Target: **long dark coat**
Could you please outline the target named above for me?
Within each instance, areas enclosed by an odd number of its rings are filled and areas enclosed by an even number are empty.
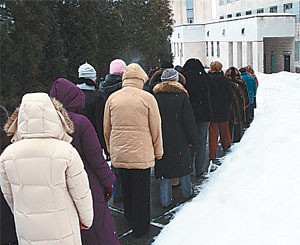
[[[230,79],[234,93],[233,94],[232,113],[233,117],[232,120],[234,124],[237,124],[242,123],[246,121],[246,115],[245,111],[246,105],[248,105],[250,100],[249,99],[248,91],[245,83],[243,80],[237,79],[234,80]]]
[[[119,244],[113,221],[107,204],[104,199],[104,187],[107,187],[114,183],[115,177],[107,163],[103,157],[102,150],[94,128],[86,116],[77,113],[84,105],[84,94],[79,88],[66,79],[60,78],[54,82],[50,91],[50,96],[55,98],[63,104],[74,124],[74,132],[72,135],[73,140],[71,143],[79,153],[83,161],[85,169],[88,175],[91,190],[93,199],[94,215],[94,219],[93,224],[89,230],[82,230],[81,233],[83,244],[101,244],[114,245]]]
[[[17,242],[17,240],[13,215],[6,201],[3,196],[2,192],[0,192],[0,196],[1,200],[0,204],[1,206],[1,215],[0,213],[1,220],[0,243],[3,244],[7,244],[10,242]],[[5,132],[3,128],[6,123],[8,119],[8,114],[5,108],[1,106],[0,107],[0,154],[3,154],[2,153],[6,147],[10,144],[10,138]]]
[[[186,88],[189,94],[189,98],[194,112],[196,122],[207,122],[211,121],[212,113],[211,101],[210,96],[210,87],[211,80],[207,73],[206,73],[202,64],[199,60],[195,59],[189,59],[185,64],[182,70],[182,74],[183,74],[186,80]]]
[[[83,109],[79,110],[79,113],[84,115],[88,117],[95,129],[97,133],[97,135],[101,145],[107,155],[107,151],[105,142],[103,134],[103,116],[105,104],[105,100],[99,91],[89,90],[82,89],[83,92],[85,96],[85,105]],[[86,79],[82,78],[77,79],[77,84],[80,84],[85,83],[89,85],[94,85],[93,81]]]
[[[192,170],[191,146],[188,144],[195,145],[197,142],[197,133],[193,111],[187,95],[188,94],[183,85],[177,82],[161,82],[156,85],[153,90],[156,99],[158,103],[159,108],[162,121],[162,128],[163,140],[164,154],[161,160],[156,160],[155,169],[155,176],[159,178],[163,177],[169,179],[177,177],[181,177],[190,174]]]
[[[226,77],[224,76],[222,72],[214,72],[209,74],[212,82],[215,87],[215,89],[211,91],[211,97],[212,111],[213,113],[212,118],[212,122],[225,122],[230,121],[231,107],[233,99],[233,91],[232,86],[230,80]]]

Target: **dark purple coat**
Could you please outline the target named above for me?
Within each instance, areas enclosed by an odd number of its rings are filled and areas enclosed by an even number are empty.
[[[83,108],[85,99],[84,94],[78,87],[66,79],[60,78],[55,81],[50,90],[50,96],[55,98],[63,104],[74,124],[74,132],[72,135],[73,139],[72,144],[79,153],[84,163],[85,169],[88,175],[91,190],[93,198],[94,216],[93,226],[88,230],[81,231],[82,240],[83,244],[98,245],[96,244],[114,245],[119,244],[114,224],[107,204],[104,199],[104,187],[107,187],[114,183],[115,177],[103,156],[101,146],[95,130],[91,123],[86,116],[76,113]]]

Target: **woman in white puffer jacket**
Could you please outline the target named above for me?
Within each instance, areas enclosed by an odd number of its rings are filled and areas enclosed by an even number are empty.
[[[59,102],[52,100],[46,93],[32,93],[24,96],[20,107],[14,113],[4,128],[8,134],[13,135],[12,144],[5,149],[0,158],[0,179],[1,189],[14,215],[17,235],[19,244],[41,244],[45,245],[50,244],[76,245],[81,244],[80,231],[80,225],[88,228],[92,225],[93,217],[92,197],[86,173],[79,155],[70,143],[72,139],[67,133],[71,134],[74,126]]]

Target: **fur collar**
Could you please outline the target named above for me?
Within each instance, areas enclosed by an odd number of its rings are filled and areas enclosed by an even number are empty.
[[[172,81],[167,81],[159,83],[154,86],[153,91],[155,93],[163,92],[174,93],[185,93],[189,98],[189,95],[187,91],[181,83]]]
[[[69,117],[66,110],[64,109],[62,104],[54,98],[51,98],[51,100],[55,108],[63,117],[67,126],[66,128],[66,132],[71,135],[74,131],[74,127],[73,123]],[[4,127],[5,132],[9,135],[13,135],[15,132],[17,127],[18,117],[20,107],[17,107],[14,112],[8,120]]]

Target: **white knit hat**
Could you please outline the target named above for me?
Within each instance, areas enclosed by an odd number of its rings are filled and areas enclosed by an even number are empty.
[[[93,66],[92,66],[86,62],[86,63],[80,66],[78,70],[79,76],[79,78],[83,78],[90,79],[94,81],[96,81],[96,71]]]
[[[167,68],[169,69],[165,69],[162,74],[161,76],[161,80],[164,81],[176,81],[176,83],[179,79],[179,75],[177,71],[172,68]]]

